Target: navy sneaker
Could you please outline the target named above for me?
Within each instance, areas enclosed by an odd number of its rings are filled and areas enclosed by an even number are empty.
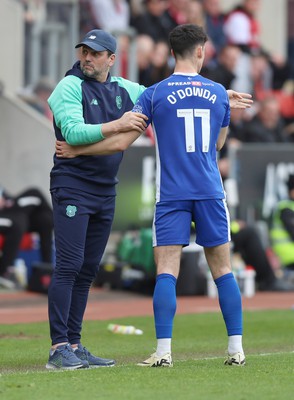
[[[115,361],[111,359],[100,358],[100,357],[95,356],[88,351],[85,347],[84,348],[80,342],[77,349],[73,353],[82,361],[87,361],[89,365],[90,368],[105,367],[111,367],[115,365]]]
[[[89,364],[86,360],[82,360],[76,356],[71,347],[69,343],[64,345],[61,345],[57,347],[53,354],[50,353],[48,362],[46,365],[46,369],[54,369],[73,370],[83,368],[89,368]]]

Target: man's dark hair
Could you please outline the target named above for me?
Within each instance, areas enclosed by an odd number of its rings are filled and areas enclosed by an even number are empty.
[[[173,51],[176,58],[177,58],[177,55],[181,57],[185,56],[194,51],[195,47],[199,45],[203,46],[209,38],[202,27],[197,25],[191,24],[184,24],[176,26],[170,33],[169,38],[170,46]]]

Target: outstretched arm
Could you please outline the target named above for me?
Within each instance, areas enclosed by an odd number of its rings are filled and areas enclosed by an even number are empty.
[[[249,108],[253,105],[252,95],[247,93],[242,93],[231,90],[227,90],[228,98],[229,96],[230,107],[234,109],[244,109]]]
[[[109,137],[100,142],[95,143],[90,145],[76,146],[72,146],[68,144],[64,141],[56,141],[55,149],[56,151],[56,156],[59,158],[72,158],[83,155],[108,155],[116,153],[121,151],[125,151],[141,134],[144,131],[132,131],[125,133],[121,133]]]

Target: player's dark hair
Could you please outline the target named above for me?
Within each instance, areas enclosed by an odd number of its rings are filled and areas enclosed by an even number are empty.
[[[194,24],[184,24],[177,26],[170,32],[169,37],[170,46],[173,51],[176,58],[177,58],[177,55],[181,57],[185,56],[194,51],[195,47],[199,45],[203,46],[209,38],[202,27]]]

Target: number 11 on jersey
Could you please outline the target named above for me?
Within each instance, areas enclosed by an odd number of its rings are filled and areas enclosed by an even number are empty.
[[[210,136],[210,109],[177,109],[177,118],[184,118],[185,132],[186,152],[196,152],[195,139],[195,134],[196,134],[195,130],[194,117],[198,117],[201,118],[201,124],[202,146],[202,152],[209,152]]]

